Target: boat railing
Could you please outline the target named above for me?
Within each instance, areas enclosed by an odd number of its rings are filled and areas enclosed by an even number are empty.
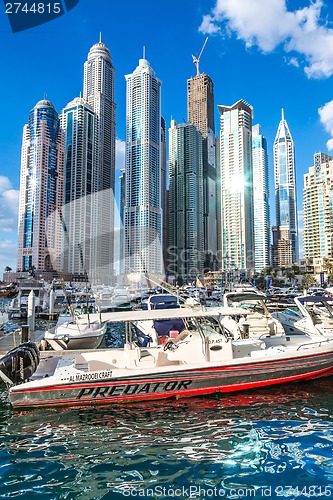
[[[326,344],[333,343],[333,339],[324,339],[320,341],[311,342],[311,343],[309,342],[302,344],[299,345],[296,350],[298,351],[299,350],[302,348],[310,347],[310,348],[316,345],[318,345],[318,347],[320,347],[324,344]]]

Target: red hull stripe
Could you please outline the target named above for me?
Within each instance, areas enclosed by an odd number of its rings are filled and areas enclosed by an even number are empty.
[[[135,397],[120,397],[122,396],[103,398],[85,399],[83,398],[79,400],[75,399],[62,399],[35,402],[13,402],[13,406],[17,407],[22,406],[44,406],[67,405],[74,405],[78,406],[111,403],[136,402],[146,400],[164,399],[174,397],[178,398],[183,397],[207,395],[217,392],[226,393],[234,392],[280,384],[296,381],[310,380],[331,375],[333,375],[333,367],[329,367],[321,370],[314,371],[309,373],[274,379],[267,379],[263,381],[254,381],[231,385],[225,385],[193,389],[188,389],[185,391],[169,391],[166,393],[162,393],[135,395]]]
[[[234,371],[243,372],[249,371],[248,375],[252,375],[262,371],[266,373],[281,371],[281,361],[277,362],[269,362],[265,361],[255,365],[249,364],[238,366],[232,365],[221,367],[211,367],[186,370],[186,376],[182,376],[182,372],[165,373],[165,377],[155,378],[147,378],[141,379],[138,374],[130,380],[126,379],[118,381],[111,378],[105,381],[85,382],[49,386],[33,389],[16,389],[13,393],[18,394],[61,390],[82,389],[98,387],[125,385],[129,383],[164,383],[177,379],[181,380],[206,379],[215,379],[219,377],[221,372],[225,372],[222,377],[229,377],[235,375]],[[318,356],[314,355],[302,360],[302,365],[312,368],[311,359]],[[294,361],[299,361],[298,357],[286,360],[285,366],[291,364],[291,368]],[[217,374],[209,375],[210,372],[214,372]],[[300,377],[297,375],[296,381]],[[311,371],[310,375],[315,372]],[[324,354],[319,354],[320,357]],[[242,373],[239,375],[244,376]],[[307,374],[301,376],[307,376]]]

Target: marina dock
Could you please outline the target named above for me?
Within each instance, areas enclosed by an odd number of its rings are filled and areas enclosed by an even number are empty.
[[[21,329],[19,328],[14,331],[7,333],[0,331],[0,358],[7,354],[7,352],[16,347],[21,343]],[[29,340],[38,344],[43,338],[45,331],[43,330],[37,330],[30,333]]]

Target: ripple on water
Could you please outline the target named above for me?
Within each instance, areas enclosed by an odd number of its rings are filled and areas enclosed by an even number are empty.
[[[333,378],[318,383],[293,385],[282,389],[275,388],[229,396],[216,396],[194,399],[102,407],[96,408],[54,409],[14,412],[6,405],[0,406],[0,470],[1,498],[17,496],[27,498],[35,494],[46,498],[73,499],[127,498],[122,494],[130,487],[141,489],[162,487],[187,488],[191,485],[206,488],[223,488],[229,492],[229,498],[241,498],[241,488],[270,488],[283,485],[302,486],[333,484],[333,461],[331,455],[333,435]],[[203,492],[196,498],[206,498]]]

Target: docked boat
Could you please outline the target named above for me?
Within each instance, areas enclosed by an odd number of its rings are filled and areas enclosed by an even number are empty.
[[[310,296],[299,296],[294,298],[294,302],[295,308],[287,308],[286,310],[273,313],[271,314],[281,322],[287,335],[298,335],[306,333],[311,336],[318,336],[318,335],[330,338],[333,338],[333,298],[325,296],[308,295]]]
[[[44,339],[51,348],[55,350],[91,349],[97,349],[102,343],[107,327],[107,323],[102,324],[98,318],[96,318],[92,321],[90,319],[90,315],[85,316],[86,320],[79,323],[76,315],[72,316],[69,312],[65,311],[59,315],[57,323],[54,327],[48,329],[44,335]]]
[[[256,336],[256,338],[267,335],[271,336],[276,335],[281,336],[285,336],[285,332],[281,323],[278,319],[272,316],[265,303],[266,295],[257,291],[252,291],[244,291],[228,292],[224,294],[223,303],[225,307],[234,307],[241,308],[247,311],[247,315],[244,317],[240,317],[237,322],[238,327],[251,338]],[[231,328],[230,320],[229,322],[229,328]]]
[[[0,287],[0,298],[13,298],[17,293],[17,289],[15,284],[11,283],[7,284],[1,284]]]
[[[274,385],[314,379],[333,375],[333,340],[310,341],[298,347],[281,345],[270,347],[266,339],[234,339],[221,324],[222,315],[242,315],[245,311],[228,308],[216,308],[206,311],[182,308],[173,310],[165,310],[107,313],[103,314],[103,321],[125,322],[126,338],[124,348],[117,349],[52,352],[42,352],[36,371],[22,383],[14,382],[8,369],[4,377],[0,367],[0,376],[7,383],[9,399],[13,407],[34,407],[64,405],[92,405],[205,395],[217,392],[227,393]],[[133,340],[132,321],[155,320],[169,320],[175,317],[183,321],[183,329],[177,336],[156,347],[140,348]]]
[[[28,298],[31,291],[33,291],[35,296],[35,304],[36,310],[42,310],[45,299],[49,292],[48,291],[45,282],[42,280],[38,280],[30,276],[29,278],[18,280],[17,287],[17,294],[12,300],[8,308],[8,314],[10,319],[27,318]]]
[[[114,289],[109,287],[106,287],[101,290],[95,295],[96,301],[96,306],[100,312],[121,311],[126,310],[130,310],[132,307],[130,301],[131,300],[130,295],[127,289],[117,288]]]

